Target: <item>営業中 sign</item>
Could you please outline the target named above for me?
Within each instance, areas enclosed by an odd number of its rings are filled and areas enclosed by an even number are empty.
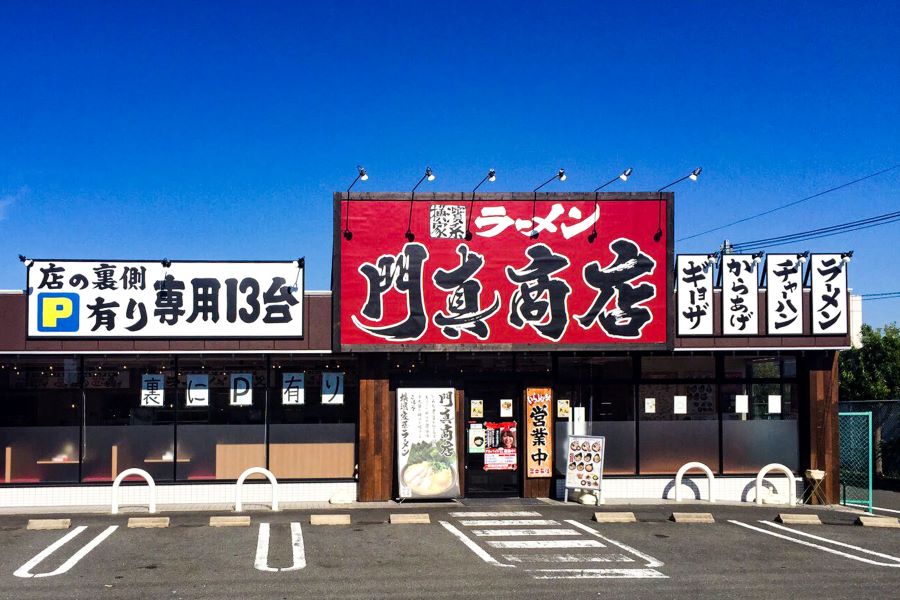
[[[548,388],[527,388],[526,393],[526,444],[525,448],[527,469],[526,476],[534,478],[546,478],[552,476],[552,458],[553,450],[552,441],[553,431],[551,413],[552,407],[551,403],[552,391]]]

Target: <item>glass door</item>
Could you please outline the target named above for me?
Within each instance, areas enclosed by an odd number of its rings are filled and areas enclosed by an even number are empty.
[[[467,385],[465,392],[465,494],[469,497],[520,497],[520,471],[522,464],[519,448],[522,437],[522,426],[520,414],[520,390],[513,384],[484,382]]]

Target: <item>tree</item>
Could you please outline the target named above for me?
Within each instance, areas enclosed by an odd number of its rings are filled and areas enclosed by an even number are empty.
[[[864,324],[861,329],[862,347],[841,352],[839,360],[840,374],[840,397],[841,401],[900,399],[900,329],[895,322],[882,328],[875,328]]]

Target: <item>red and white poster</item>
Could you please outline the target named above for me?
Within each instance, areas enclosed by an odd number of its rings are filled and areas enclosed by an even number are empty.
[[[517,425],[515,421],[505,422],[485,422],[484,470],[517,470]]]
[[[339,297],[340,349],[382,349],[387,346],[403,350],[442,349],[448,346],[489,350],[498,345],[532,348],[536,345],[635,347],[665,346],[667,339],[667,268],[669,241],[665,200],[600,200],[596,205],[592,195],[533,199],[476,200],[473,206],[461,196],[448,194],[415,200],[354,199],[340,202],[340,219],[336,226],[335,289]]]

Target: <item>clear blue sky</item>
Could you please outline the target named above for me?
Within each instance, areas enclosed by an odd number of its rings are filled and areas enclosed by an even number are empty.
[[[16,256],[102,258],[285,259],[306,255],[310,289],[329,289],[331,247],[331,192],[347,188],[361,162],[372,176],[358,191],[409,191],[427,163],[436,170],[432,191],[470,190],[489,166],[499,171],[491,191],[528,191],[564,166],[570,177],[545,189],[587,191],[632,165],[634,177],[616,190],[652,191],[702,164],[702,180],[677,186],[676,237],[793,200],[900,161],[900,2],[558,2],[335,3],[315,2],[48,2],[4,0],[0,12],[0,289],[22,289],[26,275]],[[899,170],[790,210],[678,245],[678,252],[714,251],[722,240],[745,241],[900,210]],[[850,282],[856,292],[900,291],[899,223],[785,249],[824,251],[855,249]],[[900,299],[865,304],[864,319],[876,325],[900,319]]]

